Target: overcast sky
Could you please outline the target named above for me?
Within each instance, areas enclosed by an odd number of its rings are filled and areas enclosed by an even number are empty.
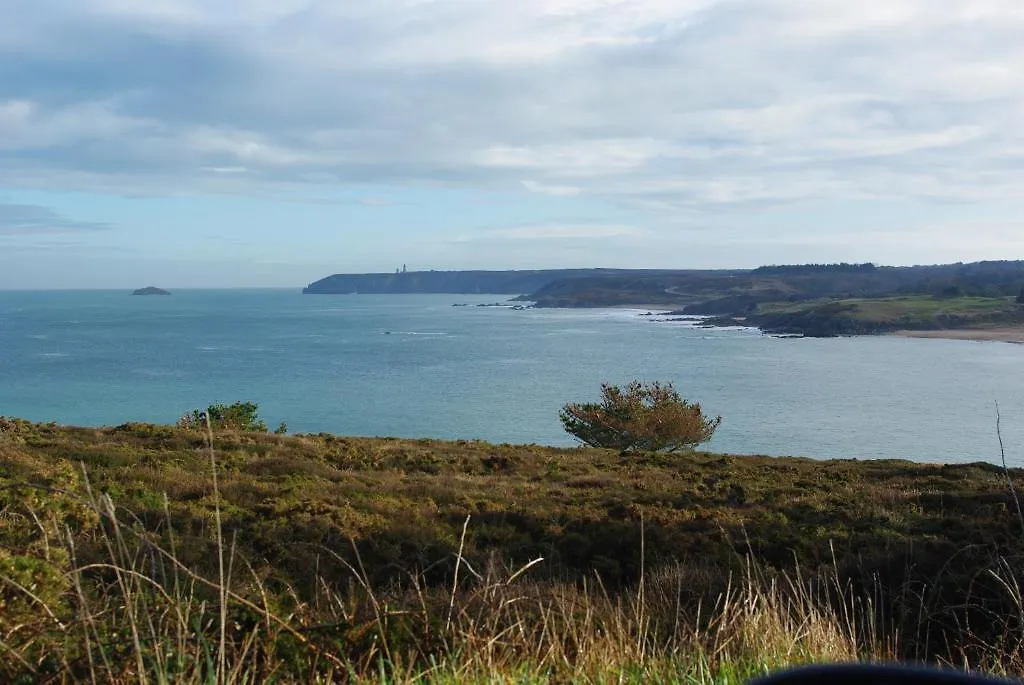
[[[0,0],[0,288],[184,286],[300,286],[333,272],[409,269],[607,267],[750,267],[765,263],[856,261],[896,264],[1024,258],[1024,2],[1018,0],[569,0]]]

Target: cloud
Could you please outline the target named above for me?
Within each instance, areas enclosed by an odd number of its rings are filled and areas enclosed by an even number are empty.
[[[378,197],[374,197],[362,197],[355,200],[356,204],[366,207],[391,207],[399,204],[395,201],[387,198]]]
[[[0,203],[0,236],[35,236],[82,233],[110,229],[109,225],[104,223],[81,221],[67,218],[47,208],[34,205]]]
[[[111,246],[99,246],[83,241],[55,240],[47,240],[39,242],[4,245],[3,254],[26,254],[34,256],[41,256],[52,255],[59,252],[83,255],[88,254],[109,256],[113,254],[136,254],[131,248],[117,245]]]
[[[581,189],[573,186],[567,186],[549,185],[529,180],[526,180],[521,183],[528,191],[558,197],[572,197],[580,194]]]
[[[471,234],[462,235],[455,238],[455,242],[488,241],[535,241],[558,240],[590,241],[614,238],[626,238],[637,239],[645,236],[646,232],[631,226],[623,225],[588,223],[546,223],[487,229]]]
[[[268,185],[429,184],[601,198],[655,215],[753,204],[894,198],[969,202],[1016,201],[1024,174],[1024,6],[1017,0],[865,0],[856,4],[805,0],[386,0],[370,3],[166,0],[138,3],[117,0],[41,3],[0,0],[17,20],[0,27],[0,186],[133,193],[234,192],[262,195]]]

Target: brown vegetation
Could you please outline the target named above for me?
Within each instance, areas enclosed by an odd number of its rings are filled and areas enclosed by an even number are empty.
[[[1020,674],[1024,612],[1015,575],[1024,542],[1004,473],[988,464],[933,466],[901,461],[821,461],[692,453],[681,456],[649,453],[622,458],[615,452],[420,440],[362,439],[223,431],[214,435],[215,461],[201,432],[139,423],[104,429],[69,428],[0,419],[0,671],[6,680],[186,681],[351,679],[440,680],[510,679],[679,680],[733,682],[783,663],[825,659],[923,659]]]

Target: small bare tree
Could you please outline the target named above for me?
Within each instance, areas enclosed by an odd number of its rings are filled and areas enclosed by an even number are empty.
[[[693,448],[711,439],[722,417],[705,417],[699,404],[685,401],[670,383],[641,383],[635,380],[623,389],[614,385],[602,384],[600,403],[568,403],[560,411],[560,418],[565,430],[587,446],[616,449],[624,453],[632,451],[674,451]]]

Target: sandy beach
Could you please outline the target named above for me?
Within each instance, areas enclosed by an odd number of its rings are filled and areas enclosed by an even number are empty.
[[[893,335],[907,337],[983,341],[997,341],[1024,344],[1024,325],[1014,327],[1008,327],[977,329],[922,330],[903,330],[894,332]]]

